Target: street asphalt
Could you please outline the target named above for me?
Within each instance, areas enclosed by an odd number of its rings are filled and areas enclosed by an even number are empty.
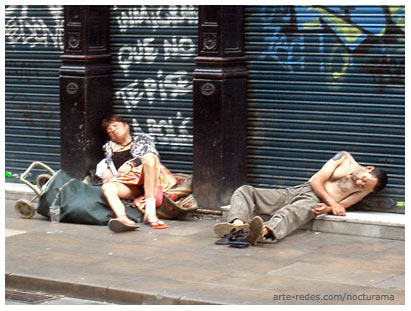
[[[31,219],[21,219],[14,211],[15,200],[6,198],[5,211],[5,275],[6,287],[23,290],[32,290],[113,304],[150,305],[202,304],[227,305],[399,305],[405,304],[405,264],[404,241],[300,230],[281,241],[260,243],[256,246],[243,249],[232,248],[213,244],[217,239],[213,232],[213,225],[222,220],[216,216],[192,215],[185,221],[167,221],[169,228],[165,230],[155,230],[142,223],[137,231],[115,234],[106,227],[65,223],[51,224],[46,218],[37,214]]]

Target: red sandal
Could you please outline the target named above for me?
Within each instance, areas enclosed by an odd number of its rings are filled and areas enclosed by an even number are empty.
[[[147,215],[144,220],[144,222],[148,225],[149,225],[154,229],[167,229],[168,227],[168,226],[165,222],[161,220],[156,217],[156,220],[152,220],[149,218],[154,217],[156,216],[154,215]]]

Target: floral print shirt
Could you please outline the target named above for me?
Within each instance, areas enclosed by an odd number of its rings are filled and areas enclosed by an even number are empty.
[[[155,147],[154,140],[147,134],[143,133],[139,133],[134,136],[131,147],[130,152],[132,158],[127,161],[128,162],[136,160],[141,158],[148,153],[152,153],[159,157],[159,154]],[[105,156],[105,160],[107,167],[111,169],[114,174],[115,174],[117,170],[114,166],[112,159],[113,154],[112,145],[112,141],[108,141],[103,145],[103,149]]]

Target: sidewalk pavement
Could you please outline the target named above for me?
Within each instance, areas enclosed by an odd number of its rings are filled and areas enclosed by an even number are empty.
[[[155,230],[141,223],[138,231],[114,234],[107,227],[62,223],[54,225],[38,213],[31,219],[21,219],[14,211],[15,200],[6,197],[5,222],[6,229],[5,246],[5,267],[6,287],[41,291],[67,296],[123,304],[192,304],[268,305],[272,304],[311,305],[315,304],[354,305],[405,304],[405,264],[404,241],[300,230],[279,242],[268,242],[244,249],[238,249],[215,245],[216,237],[213,232],[213,225],[222,219],[211,216],[191,217],[185,221],[168,221],[169,228],[165,230]]]

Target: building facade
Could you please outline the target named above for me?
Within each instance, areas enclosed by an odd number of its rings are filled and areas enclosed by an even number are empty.
[[[228,203],[230,194],[237,186],[246,183],[262,187],[283,187],[303,183],[339,150],[348,150],[361,164],[381,167],[389,172],[389,183],[382,193],[368,198],[358,205],[359,209],[404,213],[405,189],[405,7],[399,6],[6,6],[5,44],[6,100],[5,109],[6,139],[5,158],[6,170],[18,176],[34,161],[41,161],[56,169],[62,167],[79,176],[91,168],[101,156],[102,137],[98,131],[98,124],[103,116],[112,113],[121,114],[130,124],[133,132],[144,131],[154,138],[163,163],[174,172],[193,173],[196,183],[194,191],[203,207],[215,208]]]

